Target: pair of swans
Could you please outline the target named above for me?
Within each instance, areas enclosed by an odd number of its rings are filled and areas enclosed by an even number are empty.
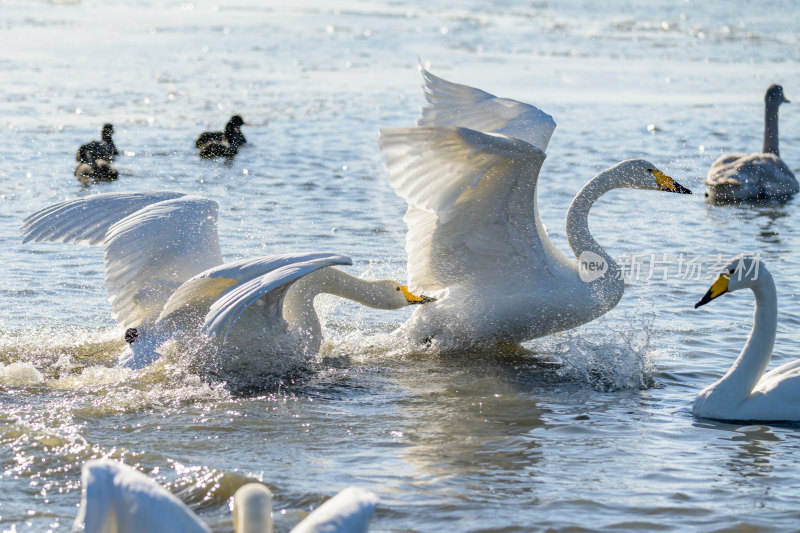
[[[313,296],[325,291],[378,308],[397,308],[413,303],[424,303],[396,333],[414,345],[435,343],[444,348],[503,343],[512,345],[586,323],[615,307],[624,292],[624,283],[617,263],[589,234],[588,211],[602,194],[616,188],[634,188],[687,194],[691,192],[642,158],[624,161],[600,173],[583,187],[571,204],[566,217],[567,239],[579,263],[570,260],[551,242],[540,219],[536,203],[537,179],[556,122],[538,108],[438,78],[423,69],[428,104],[418,127],[381,130],[379,144],[386,157],[390,186],[410,204],[404,219],[409,229],[406,242],[410,286],[436,297],[420,297],[393,281],[364,282],[331,267],[351,262],[339,254],[297,254],[222,263],[216,227],[217,203],[179,193],[103,194],[57,204],[32,215],[23,224],[24,240],[96,243],[105,246],[106,286],[116,319],[127,331],[126,338],[131,344],[120,362],[137,369],[157,359],[157,349],[177,332],[203,331],[212,338],[225,333],[229,350],[241,355],[268,344],[270,351],[299,352],[318,351],[322,331],[313,309]]]
[[[80,510],[74,522],[74,529],[90,533],[210,533],[210,528],[204,523],[177,497],[143,474],[120,462],[103,459],[88,461],[82,467],[82,493]],[[292,529],[291,533],[366,533],[371,517],[378,502],[377,496],[366,490],[350,486],[328,500]],[[272,533],[272,494],[263,484],[249,483],[239,488],[233,496],[233,520],[235,533]]]
[[[695,308],[704,305],[726,293],[742,289],[751,289],[755,297],[754,322],[745,346],[727,373],[717,381],[700,392],[694,401],[693,412],[697,417],[735,421],[800,421],[800,359],[790,362],[764,373],[771,359],[777,326],[777,292],[772,276],[764,263],[756,256],[744,255],[735,258],[729,263],[704,296],[695,304]]]
[[[785,98],[782,86],[773,84],[767,90],[765,96],[765,125],[762,152],[753,154],[729,154],[721,156],[713,163],[703,183],[707,186],[706,196],[710,203],[735,203],[749,201],[786,199],[800,190],[800,185],[789,168],[780,157],[778,127],[778,111],[781,104],[791,102]]]
[[[422,69],[427,104],[417,127],[381,129],[378,145],[385,155],[390,185],[409,204],[404,219],[407,225],[408,286],[436,297],[435,301],[416,310],[399,332],[415,342],[438,342],[449,348],[467,344],[514,344],[587,323],[612,309],[623,295],[624,284],[617,262],[593,239],[588,226],[589,209],[604,193],[619,187],[687,194],[691,192],[642,158],[623,161],[599,173],[578,192],[566,214],[566,235],[577,262],[569,259],[550,240],[541,221],[537,206],[537,182],[549,141],[556,125],[553,118],[536,107],[445,80]]]
[[[332,267],[351,264],[350,258],[342,254],[318,252],[266,256],[223,263],[217,229],[218,204],[213,200],[176,192],[149,192],[141,193],[105,193],[57,203],[29,216],[22,224],[23,240],[104,245],[105,284],[115,320],[125,329],[129,346],[119,358],[120,365],[137,370],[160,358],[160,346],[172,339],[197,339],[225,349],[227,356],[215,361],[215,371],[224,374],[242,372],[251,377],[288,374],[306,362],[304,356],[318,351],[322,338],[321,327],[312,301],[320,293],[334,294],[375,308],[390,309],[429,302],[429,298],[413,295],[406,287],[392,280],[363,280]]]

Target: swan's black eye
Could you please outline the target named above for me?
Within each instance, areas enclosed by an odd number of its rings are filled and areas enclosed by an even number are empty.
[[[401,288],[399,287],[396,288],[397,291],[401,291]]]
[[[729,269],[729,274],[732,275],[735,273],[735,269],[731,269],[730,271]]]

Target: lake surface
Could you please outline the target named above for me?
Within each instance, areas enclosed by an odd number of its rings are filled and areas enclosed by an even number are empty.
[[[263,480],[274,492],[277,531],[288,531],[306,513],[346,486],[358,484],[382,498],[373,521],[373,531],[786,531],[800,528],[800,426],[726,424],[692,418],[691,403],[698,391],[724,373],[743,344],[751,325],[753,297],[742,291],[694,311],[718,268],[734,254],[756,252],[768,263],[778,286],[779,322],[774,364],[800,358],[800,199],[781,206],[715,208],[704,203],[700,181],[718,154],[761,148],[764,91],[770,83],[782,83],[788,98],[800,102],[800,45],[793,2],[655,2],[606,5],[581,0],[501,3],[440,1],[414,3],[304,0],[287,7],[271,2],[0,2],[0,265],[0,530],[5,531],[69,531],[80,499],[80,465],[90,458],[109,457],[131,464],[167,486],[219,532],[232,530],[228,498],[246,480]],[[423,103],[418,56],[439,76],[540,106],[558,122],[539,181],[539,208],[552,240],[567,252],[563,217],[573,196],[592,175],[625,158],[644,157],[697,193],[687,196],[628,190],[610,192],[595,205],[590,224],[597,241],[632,266],[625,295],[614,311],[579,329],[526,343],[531,354],[436,354],[395,347],[388,333],[406,320],[408,312],[377,312],[329,297],[317,300],[327,340],[307,376],[253,395],[234,395],[222,384],[202,380],[176,356],[135,374],[112,366],[124,344],[105,297],[101,248],[19,242],[18,227],[26,216],[52,202],[110,191],[176,190],[204,195],[220,203],[220,235],[226,260],[284,252],[330,250],[352,255],[351,274],[405,280],[405,203],[391,191],[376,143],[378,127],[413,124]],[[76,147],[97,137],[104,121],[115,124],[120,180],[84,189],[72,175]],[[199,161],[192,143],[201,130],[220,129],[235,112],[245,116],[248,144],[233,162]],[[781,154],[796,174],[800,171],[800,103],[781,107]]]

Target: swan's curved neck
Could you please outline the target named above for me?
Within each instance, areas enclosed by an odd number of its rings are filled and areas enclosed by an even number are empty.
[[[758,284],[752,288],[755,298],[754,323],[744,347],[730,369],[712,388],[717,392],[723,392],[730,396],[732,400],[742,401],[748,397],[760,379],[770,361],[775,339],[777,320],[777,297],[774,282],[770,273],[763,269],[759,273]]]
[[[349,299],[370,307],[385,309],[396,309],[402,307],[406,304],[405,297],[387,290],[387,282],[366,280],[353,276],[333,267],[326,267],[311,273],[300,279],[291,286],[284,297],[283,310],[283,317],[289,323],[303,328],[316,337],[321,337],[321,328],[314,307],[314,299],[318,294],[326,293]]]
[[[778,113],[779,103],[767,102],[765,109],[765,126],[762,153],[772,153],[779,157]]]
[[[613,189],[624,186],[621,176],[612,168],[600,173],[592,179],[580,190],[571,203],[566,216],[566,231],[569,244],[579,263],[584,263],[601,258],[607,268],[603,276],[589,283],[603,292],[604,299],[611,308],[619,301],[624,290],[624,283],[621,276],[619,267],[610,255],[598,244],[589,231],[588,221],[589,211],[596,200],[605,193]]]
[[[325,293],[356,301],[363,305],[376,308],[391,308],[395,307],[387,297],[385,286],[378,282],[371,280],[366,280],[348,274],[341,270],[331,267],[327,267],[314,272],[301,279],[298,283],[304,282],[307,287],[307,295],[313,297],[321,293]]]

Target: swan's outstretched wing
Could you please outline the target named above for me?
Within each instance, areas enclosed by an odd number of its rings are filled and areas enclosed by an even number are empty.
[[[409,205],[405,220],[409,228],[406,244],[410,285],[417,290],[433,291],[462,282],[479,273],[494,273],[491,263],[502,269],[513,268],[514,260],[523,259],[528,274],[551,249],[541,243],[547,238],[535,208],[536,183],[545,155],[543,151],[525,141],[496,134],[487,134],[464,128],[447,127],[381,129],[379,144],[385,155],[390,185]]]
[[[208,308],[203,328],[211,338],[224,331],[226,335],[236,321],[250,306],[260,299],[264,302],[265,322],[272,318],[279,323],[282,319],[282,301],[286,291],[294,281],[314,271],[327,266],[352,264],[351,259],[345,255],[333,253],[313,252],[315,253],[272,255],[228,263],[205,271],[184,283],[169,299],[159,320],[165,319],[170,315],[190,306],[199,309]]]
[[[106,288],[115,318],[124,327],[133,327],[156,319],[173,292],[188,279],[197,274],[222,263],[217,227],[218,204],[211,200],[194,196],[185,196],[152,204],[128,216],[109,228],[104,245]]]
[[[429,105],[422,109],[422,119],[417,123],[421,126],[460,126],[479,131],[497,133],[523,140],[545,151],[556,126],[555,122],[551,116],[534,106],[510,99],[496,97],[491,94],[475,88],[450,82],[434,75],[421,67],[424,82],[423,89]]]
[[[182,197],[184,193],[165,191],[156,192],[126,193],[104,193],[60,202],[49,206],[31,215],[24,220],[21,229],[23,241],[76,243],[94,245],[102,243],[110,226],[137,211],[149,205],[166,200]]]
[[[104,243],[105,252],[105,274],[106,288],[115,318],[124,327],[132,327],[155,318],[170,295],[182,282],[196,274],[222,262],[216,225],[218,206],[211,200],[169,191],[159,192],[100,194],[54,204],[28,217],[22,224],[23,240],[94,244]]]
[[[85,463],[82,468],[82,478],[83,490],[80,509],[72,528],[90,533],[138,533],[147,531],[153,533],[210,533],[210,529],[179,499],[145,475],[121,463],[108,460],[93,460]]]
[[[290,533],[366,533],[374,510],[379,501],[378,497],[370,491],[356,487],[348,487],[329,499],[292,529]]]

